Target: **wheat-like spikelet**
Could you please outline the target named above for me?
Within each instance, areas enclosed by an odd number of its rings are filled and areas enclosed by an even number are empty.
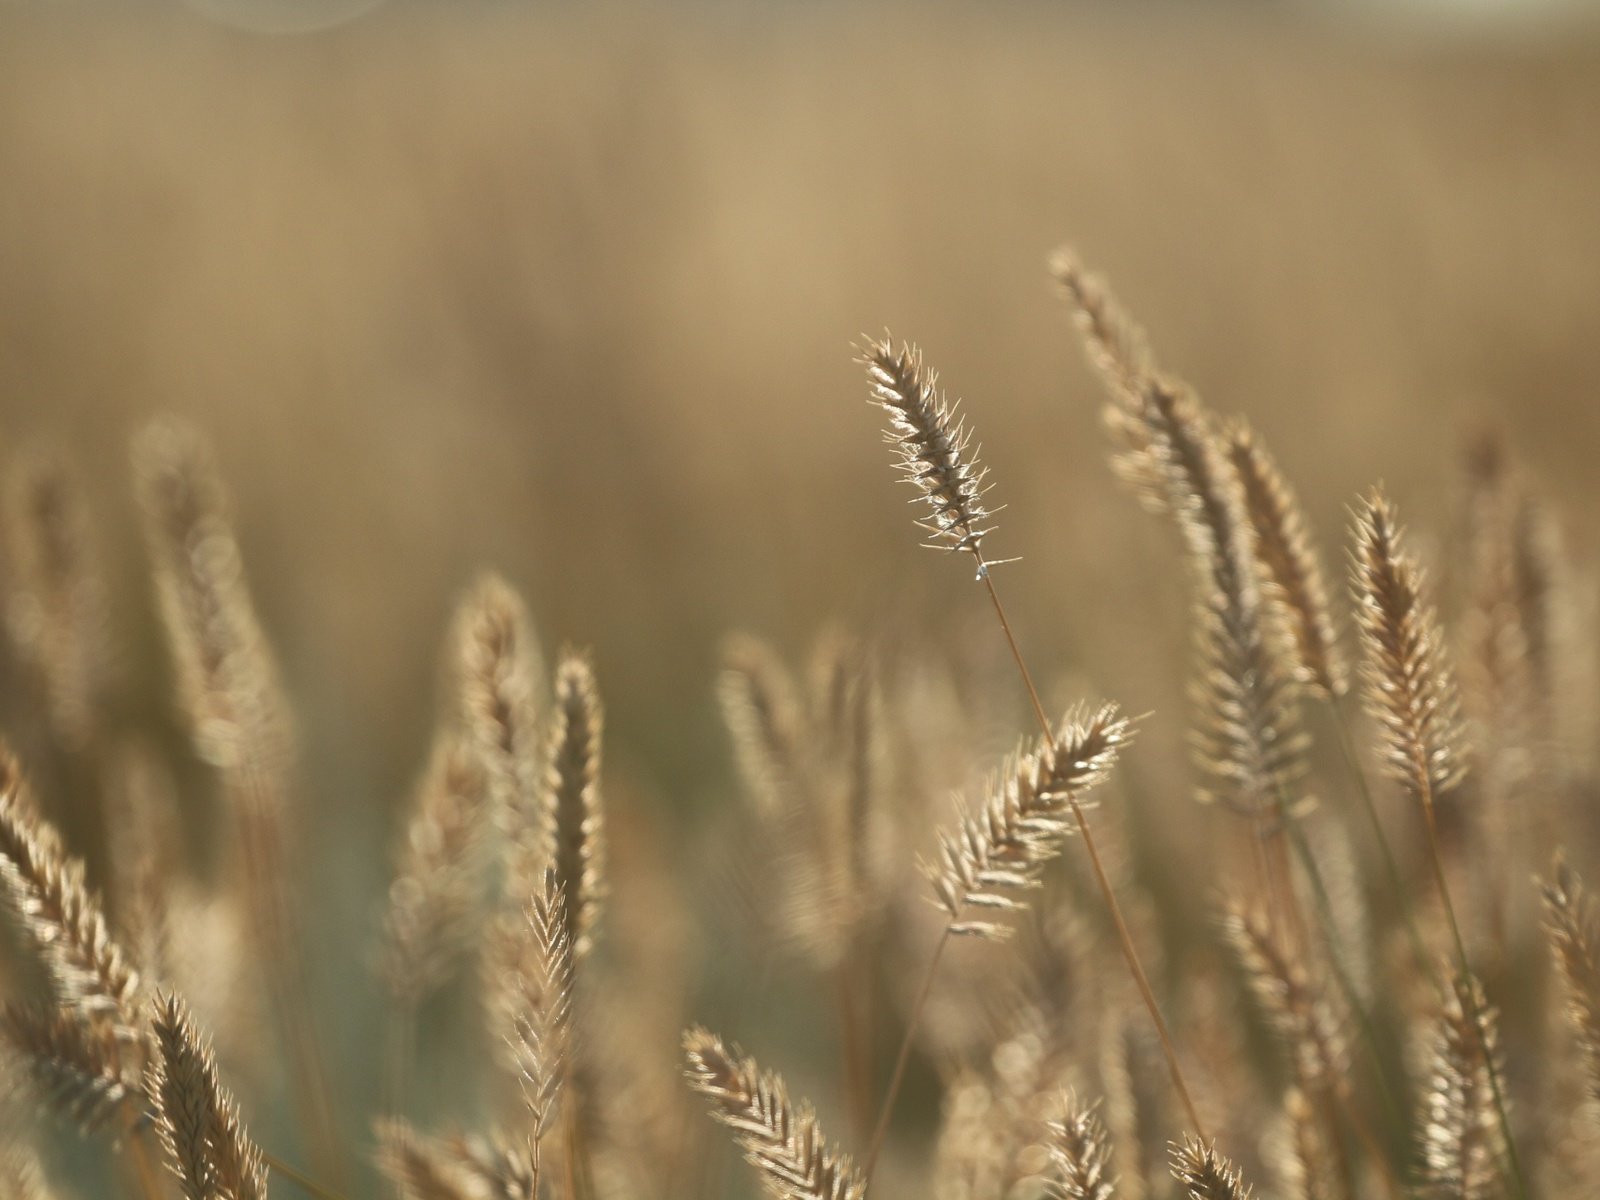
[[[1495,1011],[1489,1007],[1476,980],[1456,979],[1432,1035],[1430,1075],[1424,1100],[1420,1172],[1423,1195],[1438,1200],[1485,1200],[1502,1195],[1500,1164],[1505,1148],[1495,1098],[1495,1078],[1504,1077],[1498,1049]],[[1479,1015],[1478,1029],[1474,1029],[1473,1011]]]
[[[1383,759],[1386,769],[1416,797],[1430,802],[1456,785],[1463,775],[1457,695],[1435,612],[1425,598],[1423,572],[1405,550],[1391,504],[1381,489],[1374,489],[1357,510],[1353,575],[1356,613],[1365,655],[1363,666],[1368,708],[1383,730]]]
[[[830,815],[815,795],[818,731],[790,670],[769,644],[747,634],[727,639],[718,692],[725,724],[731,737],[746,799],[757,819],[750,851],[736,859],[732,871],[741,876],[748,872],[747,906],[759,920],[771,922],[773,939],[804,947],[825,967],[837,948],[832,923],[834,905],[827,868],[833,860],[819,840]]]
[[[88,1017],[108,1019],[125,1030],[138,1025],[136,1009],[140,977],[112,936],[97,900],[85,888],[83,864],[64,855],[57,833],[33,811],[18,765],[8,752],[0,748],[0,882],[9,903],[46,964],[58,1000]]]
[[[476,1179],[436,1139],[422,1135],[403,1120],[380,1121],[376,1127],[377,1147],[375,1162],[379,1172],[399,1189],[401,1200],[480,1200],[483,1194]]]
[[[847,1156],[838,1155],[828,1147],[808,1104],[792,1108],[782,1079],[771,1071],[762,1071],[754,1060],[724,1046],[720,1038],[699,1027],[687,1031],[684,1041],[689,1085],[711,1102],[713,1116],[731,1129],[750,1163],[756,1168],[769,1195],[779,1200],[863,1200],[866,1184]]]
[[[194,1026],[184,1003],[169,993],[154,999],[151,1031],[156,1053],[149,1070],[147,1085],[168,1164],[188,1200],[266,1200],[267,1176],[260,1149],[249,1139],[231,1095],[220,1084],[211,1050]]]
[[[11,595],[7,617],[17,645],[42,674],[47,708],[55,731],[64,744],[77,750],[89,744],[97,724],[108,672],[107,617],[103,582],[91,543],[88,514],[79,479],[54,455],[39,455],[22,460],[12,477],[7,516]]]
[[[1112,704],[1091,713],[1084,709],[1067,715],[1049,742],[1012,756],[990,789],[990,796],[979,813],[962,812],[954,827],[940,830],[938,859],[924,865],[939,904],[949,916],[953,933],[1005,937],[1008,925],[969,915],[969,909],[1010,910],[1022,907],[1017,894],[1035,886],[1042,865],[1057,855],[1073,828],[1072,805],[1106,776],[1132,734],[1132,724]]]
[[[546,738],[543,808],[548,838],[547,861],[554,865],[561,884],[571,952],[575,959],[585,957],[591,950],[605,888],[605,834],[600,782],[604,712],[588,657],[564,649],[555,676],[551,719]]]
[[[1339,1195],[1338,1174],[1326,1137],[1318,1121],[1315,1108],[1304,1092],[1297,1087],[1291,1087],[1285,1095],[1283,1125],[1272,1140],[1271,1148],[1286,1200],[1333,1200]]]
[[[1349,678],[1337,638],[1321,566],[1299,501],[1257,435],[1241,419],[1230,427],[1225,438],[1228,455],[1243,489],[1246,512],[1253,530],[1256,555],[1271,593],[1285,615],[1296,652],[1296,671],[1300,680],[1333,699],[1343,694]]]
[[[1051,256],[1050,271],[1073,310],[1073,315],[1089,353],[1090,361],[1114,393],[1132,396],[1139,395],[1156,368],[1146,333],[1125,311],[1100,276],[1087,272],[1072,247],[1062,247]]]
[[[1145,333],[1121,306],[1100,276],[1087,272],[1072,250],[1064,248],[1055,254],[1050,267],[1072,312],[1090,362],[1101,379],[1109,397],[1101,412],[1102,422],[1117,448],[1112,461],[1117,474],[1132,487],[1143,506],[1158,514],[1172,509],[1162,452],[1153,443],[1154,432],[1147,415],[1147,398],[1163,379]]]
[[[1171,1168],[1173,1176],[1186,1191],[1190,1200],[1249,1200],[1253,1192],[1243,1183],[1239,1170],[1212,1145],[1187,1136],[1182,1145],[1171,1145]]]
[[[1309,1092],[1337,1091],[1343,1087],[1349,1057],[1341,1024],[1332,1006],[1313,981],[1302,959],[1282,942],[1270,918],[1261,909],[1235,896],[1224,903],[1222,930],[1259,1009],[1293,1063],[1298,1084]]]
[[[531,899],[524,918],[522,952],[513,978],[507,982],[504,1034],[511,1066],[519,1078],[535,1141],[542,1136],[569,1071],[571,1058],[574,961],[563,886],[552,870],[548,870],[542,891]]]
[[[1482,837],[1502,844],[1522,823],[1512,821],[1512,808],[1519,809],[1551,749],[1550,678],[1536,665],[1533,643],[1542,636],[1544,584],[1522,577],[1527,546],[1519,546],[1518,519],[1525,493],[1498,441],[1490,439],[1471,454],[1462,547],[1465,605],[1457,623],[1462,704],[1472,735],[1467,742],[1482,795]]]
[[[970,455],[971,433],[957,416],[958,403],[948,403],[938,391],[936,373],[924,366],[920,350],[905,343],[897,348],[886,338],[866,341],[861,360],[867,371],[871,401],[883,407],[890,422],[884,438],[897,452],[897,465],[906,479],[918,489],[932,513],[917,523],[934,537],[930,544],[972,553],[978,561],[980,577],[985,571],[981,542],[991,530],[991,513],[984,503],[986,469],[979,466],[975,452]]]
[[[26,1075],[32,1093],[42,1105],[90,1133],[108,1127],[129,1129],[144,1118],[144,1094],[137,1048],[108,1021],[90,1017],[69,1008],[37,1008],[12,1005],[0,1012],[0,1044]]]
[[[770,817],[785,807],[788,792],[795,780],[805,737],[805,714],[789,671],[767,643],[745,635],[728,638],[723,649],[724,668],[718,684],[718,696],[747,795],[759,812]]]
[[[539,703],[543,670],[542,658],[525,604],[509,584],[497,575],[486,575],[475,584],[456,612],[451,640],[465,735],[482,759],[496,823],[511,843],[526,845],[531,856],[539,854],[543,827],[539,811],[540,771]],[[537,871],[532,871],[523,882],[536,883]]]
[[[444,982],[469,939],[481,891],[479,849],[484,831],[484,775],[479,757],[451,732],[438,737],[421,782],[399,851],[395,878],[389,890],[382,969],[393,995],[415,1004]]]
[[[1076,312],[1090,356],[1104,376],[1110,395],[1104,419],[1119,448],[1113,464],[1148,509],[1172,516],[1182,535],[1196,583],[1196,631],[1199,661],[1193,691],[1196,720],[1194,747],[1197,764],[1210,781],[1201,793],[1255,817],[1276,811],[1303,769],[1304,744],[1292,680],[1272,642],[1258,585],[1252,531],[1243,487],[1218,437],[1211,414],[1187,386],[1158,372],[1144,338],[1097,279],[1089,276],[1066,250],[1057,255],[1054,270]]]
[[[881,900],[892,849],[882,807],[887,767],[884,750],[883,713],[874,660],[867,646],[855,638],[836,631],[819,638],[813,650],[812,675],[817,747],[821,761],[818,772],[819,804],[828,827],[824,841],[833,858],[827,872],[835,878],[837,939],[848,943],[860,922],[869,916]]]
[[[531,1148],[515,1148],[501,1140],[453,1135],[444,1138],[423,1135],[403,1120],[385,1120],[375,1126],[378,1145],[375,1162],[380,1172],[400,1190],[401,1200],[535,1200],[538,1190],[539,1166]]]
[[[1542,882],[1546,926],[1566,990],[1566,1011],[1584,1056],[1591,1094],[1600,1102],[1600,937],[1596,927],[1593,901],[1575,873],[1558,857],[1552,866],[1549,879]]]
[[[116,850],[111,859],[109,894],[114,924],[123,944],[146,976],[170,978],[172,926],[170,909],[173,884],[181,869],[181,830],[171,778],[151,748],[143,743],[128,742],[118,746],[107,764],[105,808],[108,840]]]
[[[1116,1180],[1110,1174],[1111,1142],[1096,1112],[1098,1105],[1082,1106],[1074,1095],[1068,1094],[1062,1097],[1062,1117],[1049,1123],[1048,1149],[1055,1167],[1055,1176],[1051,1182],[1051,1194],[1063,1200],[1114,1200]]]
[[[1140,411],[1149,443],[1148,454],[1167,506],[1183,533],[1198,586],[1195,617],[1200,662],[1192,688],[1196,718],[1194,745],[1198,765],[1212,779],[1204,794],[1251,815],[1276,810],[1301,773],[1304,747],[1292,679],[1272,646],[1258,586],[1242,492],[1227,463],[1207,415],[1197,399],[1180,385],[1155,380],[1147,388]]]
[[[291,756],[291,724],[273,660],[250,597],[224,491],[207,445],[194,429],[167,418],[146,428],[135,443],[134,463],[160,605],[194,744],[203,758],[224,769],[278,772]],[[253,802],[271,803],[271,792],[255,787],[245,798]]]
[[[729,641],[719,692],[746,788],[759,824],[755,856],[739,868],[752,871],[752,895],[782,919],[777,935],[804,950],[817,970],[834,970],[849,953],[863,922],[873,917],[889,875],[890,834],[883,811],[883,744],[882,715],[871,656],[858,640],[832,630],[814,643],[805,701],[790,670],[767,645],[747,636]]]

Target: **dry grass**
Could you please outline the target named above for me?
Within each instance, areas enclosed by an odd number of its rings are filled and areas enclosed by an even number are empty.
[[[0,409],[60,435],[5,466],[0,827],[0,1198],[531,1200],[845,1200],[931,1193],[936,1200],[1577,1199],[1600,1191],[1600,931],[1581,879],[1598,871],[1597,605],[1584,460],[1595,383],[1592,194],[1600,76],[1580,48],[1482,70],[1467,51],[1341,64],[1313,38],[1212,29],[1209,68],[1264,99],[1216,99],[1213,119],[1146,102],[1195,83],[1181,46],[1020,15],[1007,38],[945,14],[895,36],[868,15],[841,50],[826,17],[798,18],[783,48],[706,25],[609,42],[584,18],[479,15],[424,52],[433,17],[402,13],[273,52],[211,32],[116,25],[128,42],[20,9],[0,22],[38,52],[4,80],[0,139],[35,192],[0,221],[0,388],[39,379],[60,411]],[[50,165],[96,163],[135,121],[176,114],[174,95],[136,63],[203,68],[240,87],[135,151],[129,174],[158,199],[254,195],[240,159],[205,162],[178,143],[253,145],[285,212],[247,205],[256,238],[63,224]],[[329,145],[380,147],[403,94],[446,105],[405,156],[368,148],[332,167],[241,96],[330,96]],[[928,543],[976,569],[977,589],[913,549],[872,451],[866,392]],[[1465,386],[1500,392],[1503,432],[1473,430],[1453,489],[1445,465]],[[79,289],[105,337],[79,359],[58,304],[19,302],[58,276]],[[1086,412],[1101,395],[1114,469],[1176,538],[1163,546],[1101,471]],[[790,77],[833,80],[810,125],[762,108]],[[1070,250],[1039,260],[1065,224],[1117,265],[1126,304]],[[129,113],[68,96],[59,63],[122,83]],[[342,173],[351,192],[324,229],[293,185]],[[1330,587],[1328,531],[1349,504],[1351,589]],[[853,374],[847,332],[891,318],[927,341],[865,340]],[[1501,168],[1446,145],[1482,135],[1492,97]],[[116,446],[87,414],[117,407],[143,431]],[[856,119],[902,89],[895,140]],[[585,68],[633,48],[635,69],[585,83]],[[958,412],[928,362],[936,357],[973,398]],[[1266,206],[1239,181],[1281,166]],[[772,228],[822,251],[785,261]],[[236,291],[253,293],[249,332],[228,317]],[[1408,211],[1366,242],[1356,222]],[[197,399],[228,383],[235,409]]]

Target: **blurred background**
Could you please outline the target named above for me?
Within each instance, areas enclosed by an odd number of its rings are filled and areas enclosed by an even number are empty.
[[[482,568],[498,568],[525,594],[548,652],[565,641],[593,648],[608,711],[607,777],[620,836],[677,848],[736,791],[713,689],[724,635],[748,630],[797,655],[827,623],[982,656],[1002,654],[967,566],[919,549],[854,357],[864,331],[916,339],[976,428],[1004,511],[992,547],[1023,559],[1001,575],[1018,631],[1057,699],[1104,695],[1153,713],[1140,772],[1182,771],[1187,635],[1168,531],[1141,514],[1106,467],[1097,387],[1043,266],[1051,248],[1070,241],[1148,327],[1160,355],[1218,409],[1249,415],[1299,488],[1336,570],[1349,502],[1382,478],[1420,534],[1446,530],[1467,442],[1498,427],[1564,511],[1575,546],[1593,545],[1600,379],[1600,19],[1583,3],[814,5],[265,4],[196,0],[193,7],[10,3],[0,6],[0,427],[7,453],[62,452],[84,475],[109,577],[127,723],[175,730],[126,461],[129,437],[153,415],[178,412],[207,433],[233,493],[247,571],[300,721],[310,910],[330,1039],[353,1066],[378,1054],[364,1017],[378,986],[356,964],[381,904],[396,811],[421,766],[439,707],[439,656],[450,609]],[[1189,797],[1144,793],[1146,810]]]

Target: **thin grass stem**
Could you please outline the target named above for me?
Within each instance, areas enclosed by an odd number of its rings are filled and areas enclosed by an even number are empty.
[[[1184,1078],[1174,1044],[1139,956],[1084,813],[1075,796],[1069,793],[1067,798],[1098,885],[1113,922],[1121,949],[1137,988],[1154,1024],[1174,1087],[1196,1136],[1206,1140],[1205,1129]],[[978,574],[985,586],[1048,746],[1053,744],[1053,732],[1038,693],[993,582],[992,574],[982,556],[978,553]]]
[[[909,1060],[916,1030],[932,989],[938,966],[952,935],[948,924],[934,949],[915,998],[868,1151],[862,1167],[863,1178],[869,1185],[886,1137],[893,1111]]]

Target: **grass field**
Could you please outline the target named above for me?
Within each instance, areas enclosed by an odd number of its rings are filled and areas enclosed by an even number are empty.
[[[542,882],[547,857],[574,905],[604,882],[603,918],[575,958],[575,1026],[544,1144],[545,1194],[608,1198],[754,1195],[760,1175],[742,1166],[683,1078],[682,1029],[696,1022],[780,1070],[832,1146],[868,1156],[877,1115],[907,1026],[912,1056],[871,1194],[1035,1194],[1052,1171],[1042,1104],[1102,1098],[1121,1198],[1166,1197],[1165,1143],[1203,1130],[1266,1196],[1593,1194],[1584,1082],[1531,875],[1594,878],[1592,462],[1600,428],[1600,39],[1428,37],[1265,15],[1162,7],[383,8],[346,26],[299,38],[261,37],[183,11],[137,14],[30,3],[0,7],[0,426],[10,495],[0,728],[142,979],[111,998],[128,1006],[122,1096],[92,1102],[158,1172],[140,1065],[169,1051],[178,1070],[186,1017],[147,1007],[155,983],[179,988],[256,1142],[346,1197],[394,1194],[375,1171],[373,1120],[402,1115],[429,1131],[497,1124],[519,1148],[531,1123],[482,995],[550,960],[523,947],[487,983],[460,950],[489,943]],[[1380,481],[1428,571],[1465,709],[1466,784],[1440,789],[1438,846],[1427,837],[1416,786],[1385,781],[1379,723],[1280,696],[1262,710],[1302,706],[1305,769],[1251,783],[1256,809],[1316,800],[1294,828],[1193,796],[1248,787],[1191,751],[1196,635],[1228,556],[1191,478],[1183,537],[1141,511],[1109,466],[1101,407],[1151,416],[1107,387],[1083,344],[1048,255],[1069,242],[1148,332],[1156,360],[1204,406],[1195,422],[1212,439],[1234,414],[1249,419],[1310,522],[1353,658],[1351,513]],[[1168,1081],[1106,904],[1074,831],[1023,927],[1004,947],[956,939],[922,1011],[914,997],[947,914],[914,867],[937,854],[952,795],[975,807],[1035,721],[974,565],[917,546],[859,357],[886,328],[937,367],[974,429],[1003,506],[982,548],[1051,721],[1077,702],[1115,701],[1137,726],[1094,811],[1112,890],[1137,942],[1198,1112],[1186,1115]],[[437,743],[462,754],[460,912],[437,937],[446,980],[406,999],[380,950],[395,925],[396,846]],[[1343,1049],[1319,1076],[1274,1040],[1300,1027],[1249,1006],[1261,963],[1229,957],[1254,928],[1281,941]],[[45,1119],[36,1140],[61,1197],[165,1194],[109,1139]],[[1455,1003],[1456,1054],[1480,1053],[1471,994],[1429,987],[1458,968],[1432,867],[1438,849],[1484,998],[1499,1013],[1503,1070],[1438,1082],[1451,1048],[1429,1047]],[[39,969],[25,936],[2,943],[7,999],[44,1001],[104,1019],[106,996]],[[1331,1165],[1311,1184],[1266,1130],[1302,1112]],[[1267,568],[1222,614],[1278,653]],[[517,1194],[503,1160],[406,1200]],[[725,1109],[739,1063],[702,1038],[695,1082]],[[590,663],[604,710],[604,762],[559,735],[600,721],[576,682]],[[585,805],[602,809],[607,866],[582,885]],[[1397,857],[1397,891],[1358,802],[1366,777]],[[473,674],[527,702],[467,704]],[[145,942],[139,879],[173,949]],[[1561,529],[1558,550],[1521,522],[1536,509]],[[851,1195],[849,1172],[791,1195]]]

